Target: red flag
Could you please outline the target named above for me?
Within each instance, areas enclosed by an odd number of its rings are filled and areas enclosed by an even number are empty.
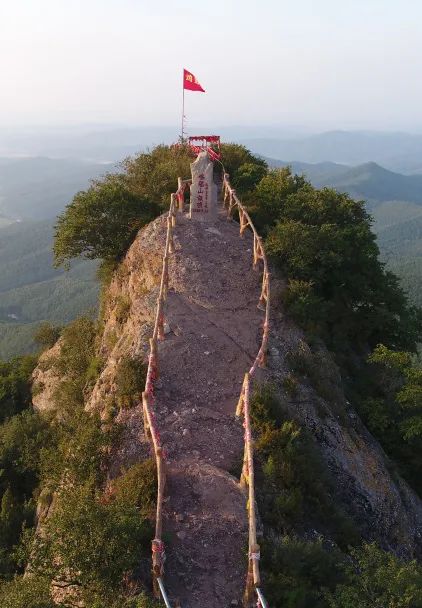
[[[192,73],[185,69],[184,68],[183,83],[183,88],[187,90],[202,92],[206,92],[205,91],[196,78]]]

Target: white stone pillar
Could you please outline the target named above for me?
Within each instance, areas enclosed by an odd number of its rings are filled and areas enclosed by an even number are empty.
[[[191,163],[192,183],[190,187],[190,217],[194,220],[202,222],[214,222],[217,218],[217,187],[213,180],[213,163],[209,158],[207,152],[203,151],[197,157],[195,161]]]

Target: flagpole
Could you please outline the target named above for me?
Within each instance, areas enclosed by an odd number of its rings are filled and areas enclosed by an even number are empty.
[[[181,143],[185,142],[184,141],[184,115],[185,97],[184,78],[184,71],[183,69],[182,76],[182,115],[181,134]]]

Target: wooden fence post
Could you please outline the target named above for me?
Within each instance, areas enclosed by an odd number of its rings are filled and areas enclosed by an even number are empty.
[[[144,432],[146,437],[150,437],[150,431],[148,418],[147,411],[148,404],[147,401],[148,397],[146,392],[142,392],[142,398],[143,414]]]
[[[168,265],[168,256],[164,256],[164,271],[163,292],[163,299],[166,300],[168,295],[169,278]]]
[[[149,341],[150,347],[150,352],[152,356],[152,360],[154,363],[154,378],[157,379],[159,378],[159,372],[158,351],[157,342],[155,338],[151,338]]]
[[[242,416],[244,409],[244,397],[246,384],[249,382],[249,372],[245,372],[244,378],[241,389],[240,395],[237,406],[236,411],[236,416],[238,417]]]
[[[183,212],[184,210],[184,187],[182,178],[178,177],[178,204],[179,212]]]

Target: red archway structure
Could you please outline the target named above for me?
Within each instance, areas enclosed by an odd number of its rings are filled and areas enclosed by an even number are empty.
[[[198,135],[194,136],[190,136],[188,139],[188,143],[193,152],[197,155],[201,152],[206,151],[211,159],[213,161],[221,159],[221,153],[220,136],[214,135]]]

